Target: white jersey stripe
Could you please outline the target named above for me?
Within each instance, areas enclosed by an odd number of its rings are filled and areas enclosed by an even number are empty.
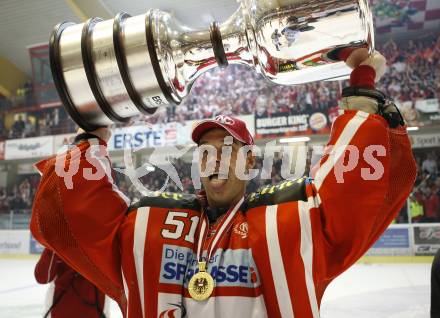
[[[51,280],[50,279],[52,266],[53,264],[55,254],[52,250],[51,253],[52,254],[48,270],[47,280],[46,283],[49,283]]]
[[[354,136],[360,127],[368,118],[369,114],[361,111],[358,111],[354,117],[349,121],[343,130],[340,136],[337,140],[334,146],[335,151],[332,151],[329,157],[316,172],[314,182],[316,188],[318,191],[325,179],[332,169],[334,165],[344,153],[347,145],[349,145]],[[340,151],[343,149],[340,147],[344,147],[344,151]],[[337,157],[334,157],[336,153]]]
[[[55,280],[51,281],[47,290],[46,295],[44,310],[44,314],[46,314],[49,310],[52,307],[55,293],[55,285],[54,281]],[[46,318],[50,318],[52,317],[51,312],[51,310]]]
[[[129,291],[128,287],[124,274],[123,268],[121,266],[121,270],[123,283],[124,290],[127,302],[127,312],[125,313],[125,317],[129,317],[129,309],[128,311],[129,305]]]
[[[111,313],[110,303],[111,299],[109,296],[105,295],[104,300],[103,312],[105,316],[106,317],[110,317]]]
[[[144,275],[143,271],[144,267],[144,251],[146,240],[147,231],[150,207],[142,207],[137,209],[136,216],[134,231],[134,241],[133,250],[135,266],[138,284],[143,317],[145,317],[144,290]]]
[[[312,312],[314,318],[319,318],[319,312],[315,288],[313,277],[313,243],[311,222],[310,215],[310,211],[309,207],[314,206],[314,201],[312,197],[310,197],[308,202],[298,201],[298,207],[299,217],[301,229],[301,235],[300,250],[301,256],[304,266],[305,280]]]
[[[265,215],[266,225],[266,234],[270,265],[275,287],[275,290],[282,318],[293,318],[294,315],[288,286],[280,247],[277,225],[277,213],[278,205],[270,205],[272,206],[267,206]]]

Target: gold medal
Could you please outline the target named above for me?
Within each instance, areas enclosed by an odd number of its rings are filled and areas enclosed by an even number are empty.
[[[213,278],[210,274],[206,272],[206,262],[199,262],[198,264],[199,268],[199,272],[193,275],[189,282],[188,289],[190,295],[194,300],[199,301],[204,301],[210,297],[214,289],[215,284]]]

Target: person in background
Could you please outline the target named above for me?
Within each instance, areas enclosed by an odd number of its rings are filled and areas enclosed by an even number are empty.
[[[24,202],[26,206],[30,207],[31,205],[31,190],[29,181],[27,178],[23,180],[19,186],[19,194],[22,201]]]
[[[36,135],[36,129],[35,125],[31,120],[29,116],[26,119],[23,133],[25,138],[31,137],[35,137]]]
[[[25,128],[25,123],[22,116],[20,115],[16,121],[13,124],[11,128],[12,139],[13,138],[21,138]]]
[[[433,223],[439,221],[439,217],[440,203],[439,198],[436,191],[435,191],[433,186],[429,185],[422,189],[424,196],[424,213],[423,222]]]
[[[34,276],[39,284],[50,284],[46,298],[46,306],[43,318],[109,318],[108,305],[108,301],[104,294],[95,286],[61,260],[54,252],[45,248],[35,268]]]
[[[279,33],[278,29],[275,29],[275,30],[271,37],[272,39],[272,41],[275,46],[278,52],[279,50],[280,52],[280,48],[281,42],[280,44],[280,39],[282,35]]]
[[[438,172],[438,168],[437,163],[435,159],[435,155],[434,153],[430,153],[427,155],[427,159],[424,160],[422,164],[422,170],[432,175],[432,176],[436,176]]]
[[[409,205],[411,220],[412,223],[418,223],[423,218],[424,214],[424,210],[421,198],[421,194],[417,191],[413,191],[409,198]]]
[[[0,187],[0,213],[8,213],[9,208],[7,199],[6,190],[4,187]]]
[[[16,213],[21,212],[25,209],[29,208],[26,204],[22,199],[21,195],[20,195],[18,186],[15,184],[13,187],[11,192],[8,197],[8,205],[11,210]]]

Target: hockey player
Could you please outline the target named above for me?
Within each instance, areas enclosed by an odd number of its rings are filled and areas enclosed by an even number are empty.
[[[275,29],[275,30],[271,36],[272,42],[276,48],[277,51],[280,51],[280,47],[281,45],[280,38],[283,36],[279,33],[278,29]]]
[[[109,313],[104,313],[106,305],[106,296],[91,283],[64,263],[55,253],[45,248],[35,268],[35,277],[38,283],[43,284],[50,284],[47,294],[46,306],[43,318],[76,318],[80,317],[95,318],[109,318]]]
[[[395,217],[404,203],[414,183],[416,170],[406,130],[394,106],[385,105],[381,94],[374,89],[374,83],[384,74],[385,60],[378,52],[367,58],[356,52],[340,52],[354,70],[351,75],[351,88],[344,90],[341,107],[344,111],[334,122],[329,144],[330,151],[322,159],[313,179],[305,178],[294,181],[288,180],[245,196],[246,181],[237,176],[251,172],[255,159],[251,150],[253,140],[243,121],[226,116],[219,116],[214,120],[203,121],[194,128],[192,138],[199,146],[210,146],[217,150],[217,156],[207,156],[203,151],[200,158],[202,171],[213,161],[216,167],[212,174],[202,178],[204,192],[199,196],[171,193],[164,193],[144,198],[133,207],[114,184],[105,147],[110,131],[104,128],[78,136],[68,152],[41,162],[38,166],[43,175],[35,200],[31,224],[32,234],[43,244],[51,248],[70,265],[118,302],[126,317],[319,317],[319,307],[325,290],[331,281],[357,261],[372,245]],[[222,156],[229,159],[229,169],[221,170]],[[66,178],[62,177],[64,171],[74,171]]]

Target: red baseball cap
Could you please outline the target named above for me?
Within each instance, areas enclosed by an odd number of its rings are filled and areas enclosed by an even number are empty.
[[[224,115],[219,115],[213,119],[204,120],[199,123],[193,128],[192,135],[192,140],[198,144],[201,137],[204,133],[211,129],[216,128],[221,128],[226,130],[233,137],[243,143],[247,145],[253,145],[254,141],[246,126],[246,123],[240,119]]]

